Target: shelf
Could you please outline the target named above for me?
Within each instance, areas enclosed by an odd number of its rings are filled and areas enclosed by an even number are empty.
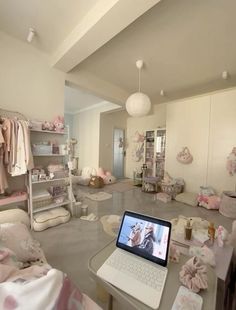
[[[55,156],[53,157],[57,156],[55,157],[60,156],[67,156],[63,154],[43,154],[39,155],[33,154],[34,157],[46,157]]]
[[[33,211],[34,214],[39,212],[48,210],[58,207],[66,205],[70,203],[70,201],[68,200],[63,201],[65,202],[57,203],[53,203],[46,206],[40,207],[39,207],[34,210]]]
[[[62,178],[58,178],[45,180],[41,180],[32,182],[32,184],[48,183],[51,182],[62,181],[68,179],[69,179],[69,177],[66,177]]]
[[[11,204],[25,201],[29,198],[28,197],[27,193],[22,194],[17,196],[11,196],[4,198],[0,199],[0,206],[8,205]]]
[[[44,133],[56,134],[61,135],[65,135],[68,133],[64,131],[64,132],[51,131],[47,130],[40,130],[30,129],[31,132]]]

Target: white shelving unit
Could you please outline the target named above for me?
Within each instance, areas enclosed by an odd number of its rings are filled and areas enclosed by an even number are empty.
[[[165,153],[166,137],[166,129],[164,128],[157,128],[155,129],[146,131],[145,138],[145,164],[147,165],[146,174],[147,177],[158,177],[163,178],[164,174]]]
[[[72,182],[70,166],[69,164],[69,176],[64,177],[60,178],[47,179],[43,180],[32,181],[32,171],[29,171],[28,175],[29,193],[29,211],[31,222],[31,229],[33,226],[34,214],[52,209],[63,206],[67,206],[72,213],[72,196],[73,198],[72,189]],[[45,188],[47,188],[48,184],[54,184],[55,182],[59,185],[63,184],[68,187],[68,191],[67,198],[63,202],[57,203],[50,203],[41,207],[34,207],[33,194],[34,189],[38,186]],[[40,139],[44,142],[48,134],[49,134],[50,139],[53,135],[59,137],[64,137],[63,142],[68,146],[70,138],[69,131],[68,125],[65,132],[61,132],[42,130],[31,130],[31,143],[32,143]],[[33,154],[35,161],[36,167],[42,157],[41,161],[47,160],[47,158],[59,158],[60,162],[65,164],[66,157],[70,158],[69,154]]]

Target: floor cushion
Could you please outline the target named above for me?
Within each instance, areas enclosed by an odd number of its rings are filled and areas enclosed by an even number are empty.
[[[56,226],[60,224],[68,222],[70,219],[70,212],[64,208],[62,207],[57,207],[59,208],[52,209],[50,210],[37,213],[34,215],[33,228],[36,231],[41,231],[46,229],[50,227]]]

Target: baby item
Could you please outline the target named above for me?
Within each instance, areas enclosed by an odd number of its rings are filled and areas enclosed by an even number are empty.
[[[227,240],[228,234],[227,230],[222,226],[220,225],[217,230],[217,242],[219,247],[223,247],[226,240]]]
[[[207,289],[208,285],[207,273],[207,269],[206,265],[203,265],[201,261],[198,257],[194,256],[186,262],[186,264],[182,266],[179,276],[180,282],[185,286],[194,292],[197,293],[202,289]]]
[[[216,230],[214,226],[214,223],[212,222],[210,222],[208,227],[208,231],[209,241],[210,239],[211,243],[214,243],[215,236],[215,232]]]
[[[213,251],[206,246],[201,247],[195,246],[190,246],[189,250],[189,254],[192,256],[196,256],[197,257],[204,263],[214,267],[216,264],[215,259],[215,255]]]
[[[170,245],[169,256],[170,261],[176,263],[178,263],[180,258],[180,252],[177,247],[178,246],[174,245],[171,241]]]
[[[191,219],[188,219],[185,227],[185,239],[187,240],[191,240],[192,236],[192,230]]]

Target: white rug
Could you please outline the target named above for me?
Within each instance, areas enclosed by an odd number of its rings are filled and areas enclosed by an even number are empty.
[[[85,197],[91,199],[91,200],[100,201],[106,200],[112,198],[112,194],[111,194],[104,192],[97,192],[99,193],[89,194],[89,193],[85,195]]]
[[[116,215],[106,215],[102,217],[101,216],[100,220],[103,226],[104,231],[109,235],[113,237],[117,236],[117,234],[119,229],[121,218],[120,216]]]

